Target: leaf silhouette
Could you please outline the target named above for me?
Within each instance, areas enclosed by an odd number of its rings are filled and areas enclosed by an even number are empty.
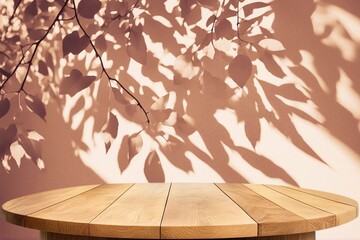
[[[245,133],[247,137],[254,149],[255,149],[257,142],[261,141],[260,140],[261,129],[259,119],[258,120],[255,116],[251,118],[250,118],[245,121]]]
[[[39,69],[39,73],[40,73],[45,76],[47,76],[49,72],[48,73],[48,68],[45,62],[41,60],[40,59],[38,65]]]
[[[282,97],[284,97],[290,100],[302,102],[306,102],[308,99],[300,90],[296,88],[295,84],[291,83],[287,83],[289,84],[284,84],[280,85],[277,89],[277,93],[276,94]]]
[[[28,29],[28,35],[31,40],[35,40],[36,41],[41,39],[45,33],[46,32],[42,29]]]
[[[102,52],[106,51],[107,47],[106,39],[105,38],[103,34],[101,35],[100,35],[96,38],[95,43],[96,48]]]
[[[98,13],[101,8],[101,2],[98,0],[83,0],[79,2],[78,7],[78,11],[81,16],[85,18],[92,19],[93,19],[95,14]]]
[[[216,35],[217,38],[221,38],[219,37],[225,38],[229,40],[233,39],[233,38],[235,35],[234,31],[232,30],[232,26],[229,20],[225,18],[220,21],[216,23],[215,31]]]
[[[0,158],[2,158],[4,154],[5,154],[9,153],[10,149],[9,149],[11,144],[13,143],[16,137],[17,133],[17,128],[15,124],[11,124],[7,129],[0,128],[0,137],[1,135],[0,142]]]
[[[228,69],[228,73],[231,78],[235,81],[238,86],[243,87],[244,87],[246,83],[250,77],[252,72],[252,62],[247,56],[240,54],[233,59],[229,65]]]
[[[163,182],[165,181],[165,177],[163,169],[158,155],[156,151],[151,151],[153,152],[150,152],[145,161],[144,171],[146,179],[149,181],[147,182]]]
[[[132,27],[129,36],[129,43],[127,46],[127,51],[128,55],[139,63],[142,64],[146,64],[147,60],[147,48],[143,35],[142,25],[137,25],[139,26]]]
[[[37,1],[35,0],[31,2],[26,8],[24,14],[24,18],[25,22],[28,22],[32,20],[34,16],[35,17],[38,14]]]
[[[107,121],[104,125],[101,131],[102,131],[105,144],[106,154],[110,148],[113,141],[117,136],[118,132],[118,121],[115,115],[111,112],[109,112],[109,115]]]
[[[275,39],[267,38],[266,39],[262,39],[258,44],[265,49],[271,51],[275,52],[278,51],[282,51],[286,49],[284,48],[283,44],[279,41]]]
[[[26,94],[25,101],[26,105],[30,111],[31,111],[37,115],[45,121],[46,111],[45,106],[41,100],[36,97],[32,95],[28,94],[27,96]]]
[[[4,99],[0,100],[0,118],[1,118],[7,114],[10,108],[10,102],[8,98],[2,98]]]
[[[80,71],[76,69],[72,69],[70,73],[70,76],[66,77],[60,84],[59,89],[59,93],[62,94],[69,94],[70,96],[74,96],[75,94],[91,85],[96,79],[96,77],[94,76],[83,76],[81,72]]]
[[[39,141],[29,138],[27,135],[23,134],[18,135],[19,143],[23,148],[28,156],[30,156],[31,159],[35,161],[37,159],[42,157],[41,154],[41,146],[40,141]]]
[[[143,140],[140,134],[140,132],[138,133],[136,133],[130,136],[128,140],[129,154],[129,161],[131,161],[134,156],[139,153],[142,148],[143,144]]]
[[[80,38],[79,33],[78,31],[73,31],[73,32],[65,36],[63,40],[62,51],[63,49],[63,55],[64,57],[70,53],[77,54],[78,54],[86,48],[89,44],[89,40],[86,35],[85,35]]]

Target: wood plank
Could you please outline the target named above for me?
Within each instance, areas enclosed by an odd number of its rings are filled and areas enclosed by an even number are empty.
[[[211,238],[221,238],[244,237],[257,236],[257,223],[252,219],[219,189],[213,184],[195,184],[177,183],[172,185],[170,191],[161,226],[161,239],[177,239],[186,238],[190,239]]]
[[[313,227],[303,218],[283,208],[263,197],[241,184],[216,184],[223,191],[258,223],[258,236],[267,236],[278,235],[293,234],[313,231]]]
[[[310,189],[301,188],[294,186],[287,186],[287,187],[300,191],[313,195],[327,199],[341,203],[343,203],[358,208],[358,202],[350,198],[340,195],[332,193],[326,192]]]
[[[102,185],[55,205],[37,212],[29,215],[26,219],[26,227],[33,228],[50,232],[78,235],[89,235],[89,223],[98,215],[103,211],[133,185],[131,184],[111,184],[109,185]]]
[[[118,199],[108,208],[93,220],[90,225],[90,236],[109,237],[136,238],[160,239],[160,225],[164,210],[168,194],[170,188],[170,184],[152,183],[150,184],[136,184]]]
[[[59,189],[37,193],[21,197],[11,200],[7,202],[2,205],[2,210],[4,217],[6,221],[21,226],[25,226],[25,216],[38,211],[46,208],[59,202],[63,201],[94,188],[100,185],[89,185],[85,186],[81,186]]]
[[[315,240],[316,238],[315,232],[307,232],[309,233],[305,233],[286,235],[271,236],[261,237],[243,238],[239,239],[227,239],[230,240]]]
[[[273,190],[263,185],[245,184],[245,186],[260,195],[274,203],[291,212],[305,219],[313,226],[312,231],[319,230],[336,226],[336,217],[335,215],[313,207]]]
[[[320,209],[336,215],[336,225],[340,225],[350,221],[357,217],[357,209],[356,207],[341,203],[331,200],[320,197],[290,188],[281,186],[267,185],[268,187],[286,195],[304,203],[309,205]]]

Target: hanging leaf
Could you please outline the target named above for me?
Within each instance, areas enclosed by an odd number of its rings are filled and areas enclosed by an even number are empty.
[[[132,27],[129,35],[129,43],[127,46],[127,51],[128,55],[139,63],[144,65],[147,61],[147,47],[143,36],[143,32],[142,25]]]
[[[185,120],[183,117],[177,115],[176,118],[176,123],[174,124],[174,128],[177,133],[180,134],[184,134],[188,136],[190,135],[196,131],[196,129],[193,122]]]
[[[42,157],[41,154],[42,154],[40,141],[39,141],[29,138],[27,135],[23,134],[18,135],[19,143],[25,151],[28,156],[33,160],[36,161],[37,159]]]
[[[32,95],[28,94],[25,98],[25,102],[28,109],[37,115],[41,118],[46,122],[45,118],[46,114],[46,111],[45,106],[41,100],[36,97]]]
[[[266,39],[262,39],[258,44],[263,48],[273,52],[277,51],[281,51],[285,50],[283,44],[279,41],[275,39],[267,38]]]
[[[45,32],[45,30],[41,29],[28,29],[28,35],[31,40],[35,40],[35,41],[39,40],[44,36]]]
[[[28,5],[27,6],[24,12],[24,18],[25,22],[28,22],[34,19],[32,18],[35,17],[38,13],[37,2],[38,1],[34,0]]]
[[[112,143],[117,136],[118,132],[118,126],[119,124],[116,116],[111,112],[109,112],[109,115],[107,121],[104,125],[101,131],[102,131],[105,144],[106,154],[110,148]]]
[[[15,140],[17,133],[17,128],[15,124],[11,124],[7,129],[0,128],[0,157],[1,159],[4,155],[5,154],[10,153],[10,146]]]
[[[227,19],[226,18],[216,23],[215,31],[217,39],[218,38],[225,38],[229,40],[233,39],[234,38],[236,33],[235,32],[232,28],[232,26],[231,22]]]
[[[276,95],[286,98],[290,100],[301,102],[306,102],[308,99],[309,98],[305,96],[303,92],[296,88],[295,84],[291,83],[286,83],[288,84],[283,84],[278,87]]]
[[[129,154],[129,161],[131,161],[134,156],[139,153],[142,148],[143,144],[143,140],[140,134],[141,133],[136,133],[132,135],[131,135],[128,140]]]
[[[78,11],[81,16],[85,18],[92,19],[93,19],[95,14],[98,13],[102,6],[100,1],[98,0],[83,0],[79,2],[78,7]]]
[[[144,171],[146,179],[149,181],[147,182],[163,182],[165,181],[165,177],[163,169],[158,155],[156,151],[151,151],[145,161]]]
[[[238,86],[243,87],[244,87],[246,83],[250,77],[252,72],[252,62],[247,56],[240,54],[233,59],[229,65],[228,72],[229,76],[235,81]]]
[[[215,15],[211,15],[208,19],[206,23],[207,28],[208,27],[213,24],[216,19],[216,16]]]
[[[79,33],[78,31],[73,31],[73,32],[65,36],[63,40],[62,51],[63,49],[63,57],[64,57],[70,53],[77,54],[78,54],[86,48],[89,44],[89,40],[87,36],[85,35],[80,38]]]
[[[40,73],[45,76],[47,76],[49,72],[48,73],[48,68],[45,62],[41,60],[40,59],[38,65],[39,69],[39,73]]]
[[[96,48],[102,52],[106,51],[107,47],[106,39],[105,38],[103,34],[100,35],[96,38],[95,43]]]
[[[8,98],[3,98],[5,99],[0,100],[0,118],[1,118],[7,114],[10,108],[10,102]]]
[[[254,149],[255,149],[257,142],[261,141],[260,140],[261,129],[259,119],[258,119],[254,116],[255,117],[246,120],[245,123],[245,133],[248,139],[252,145]]]
[[[83,76],[81,72],[80,71],[76,69],[72,69],[70,73],[70,76],[66,77],[60,84],[59,89],[59,93],[62,94],[68,94],[71,96],[73,96],[80,91],[88,87],[96,80],[96,76]]]

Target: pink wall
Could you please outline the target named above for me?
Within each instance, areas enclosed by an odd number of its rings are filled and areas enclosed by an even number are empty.
[[[360,75],[360,36],[359,1],[287,1],[276,0],[271,3],[270,12],[261,22],[284,47],[285,51],[262,55],[260,61],[253,59],[256,54],[249,50],[240,49],[241,54],[248,54],[253,61],[251,78],[242,89],[229,77],[227,67],[238,52],[215,50],[213,59],[206,56],[200,59],[201,64],[194,62],[189,75],[194,75],[191,80],[179,77],[180,73],[173,69],[176,59],[194,39],[176,35],[176,31],[184,33],[183,25],[179,24],[172,16],[176,12],[170,12],[153,0],[148,10],[154,15],[164,16],[165,20],[153,21],[151,17],[145,18],[143,33],[148,52],[133,55],[131,60],[125,48],[115,49],[115,43],[108,42],[108,70],[133,91],[147,110],[160,97],[170,93],[167,108],[171,108],[185,120],[170,128],[161,128],[169,142],[164,141],[160,135],[149,130],[141,132],[143,144],[138,154],[130,161],[128,155],[128,136],[143,129],[144,115],[138,110],[134,115],[115,102],[104,77],[73,97],[53,97],[48,99],[36,83],[28,84],[28,90],[46,100],[46,123],[33,113],[25,111],[14,123],[25,129],[32,128],[46,139],[41,144],[45,169],[41,170],[29,159],[21,160],[20,169],[14,160],[9,160],[10,172],[0,167],[0,204],[23,195],[51,189],[87,184],[100,183],[161,181],[172,182],[238,182],[290,184],[342,194],[360,201],[360,189],[354,185],[360,181],[360,85],[358,79]],[[100,71],[85,61],[94,57],[88,47],[87,53],[64,62],[59,62],[54,72],[54,81],[58,83],[75,67],[83,72]],[[318,239],[360,239],[359,219],[343,226],[319,232]],[[37,231],[21,228],[0,220],[0,240],[19,239],[37,239]],[[104,136],[101,132],[109,109],[116,116],[119,123],[116,136],[107,154],[104,145]],[[197,9],[187,14],[187,24],[197,23],[202,26],[201,19],[209,16],[209,12],[201,12]],[[41,53],[54,48],[53,56],[61,57],[61,37],[44,45]],[[152,150],[159,154],[160,164],[146,168],[146,158]],[[14,121],[8,114],[0,120],[0,128],[6,128]],[[12,98],[11,113],[15,112],[16,99]],[[226,43],[216,42],[218,49],[225,48]]]

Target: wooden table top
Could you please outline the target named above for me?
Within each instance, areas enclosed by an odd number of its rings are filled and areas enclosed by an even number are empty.
[[[358,203],[350,198],[329,193],[299,188],[270,185],[240,184],[179,183],[153,183],[149,184],[112,184],[81,186],[55,190],[33,194],[8,201],[2,206],[4,218],[11,223],[48,232],[97,237],[109,237],[162,239],[229,238],[284,235],[311,232],[343,224],[357,217],[358,213]]]

